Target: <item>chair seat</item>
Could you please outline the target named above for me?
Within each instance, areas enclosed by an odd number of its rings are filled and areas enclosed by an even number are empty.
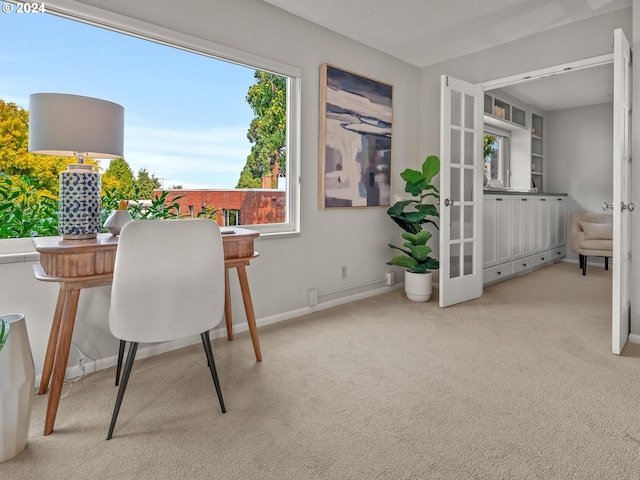
[[[613,244],[613,240],[586,240],[586,239],[579,242],[579,248],[585,250],[591,250],[604,251],[604,253],[589,253],[589,255],[604,256],[612,256]]]

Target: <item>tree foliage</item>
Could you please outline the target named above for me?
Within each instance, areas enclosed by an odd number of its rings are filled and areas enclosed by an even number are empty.
[[[25,176],[37,180],[38,195],[52,196],[57,197],[59,188],[59,173],[65,170],[68,163],[75,163],[75,158],[33,154],[28,151],[28,139],[29,131],[28,127],[29,115],[28,111],[11,102],[6,102],[0,99],[0,171],[11,176]]]
[[[131,198],[134,190],[135,178],[131,168],[125,159],[120,158],[110,160],[109,166],[102,177],[103,183],[108,183],[115,186],[121,195],[125,198]]]
[[[260,188],[263,176],[269,175],[273,177],[286,175],[286,78],[273,74],[256,70],[254,76],[256,82],[249,88],[246,99],[251,108],[256,116],[251,122],[247,135],[253,146],[242,171],[236,188]]]
[[[146,168],[141,168],[138,172],[136,183],[138,190],[138,194],[140,198],[146,199],[150,199],[153,197],[153,193],[154,189],[158,189],[161,187],[161,183],[159,179],[155,177],[155,175],[149,173]]]

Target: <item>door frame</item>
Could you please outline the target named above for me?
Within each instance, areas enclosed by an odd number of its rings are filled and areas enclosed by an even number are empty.
[[[613,64],[615,71],[614,57],[615,53],[610,53],[571,62],[564,63],[553,66],[487,81],[477,84],[487,91],[494,90],[527,82],[535,81],[553,75],[559,75],[583,69],[602,66],[609,64]],[[620,346],[614,337],[616,335],[620,336],[620,330],[619,325],[614,325],[616,310],[615,304],[612,309],[612,351],[615,355],[620,353],[624,345]],[[615,303],[613,283],[614,283],[612,278],[612,301]],[[627,337],[631,338],[635,335],[628,332]],[[634,337],[640,337],[639,334]],[[626,327],[630,330],[630,326]]]

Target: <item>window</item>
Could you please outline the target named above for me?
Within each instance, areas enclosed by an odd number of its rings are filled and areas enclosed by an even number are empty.
[[[224,212],[225,226],[239,226],[241,225],[240,218],[240,211],[236,210],[231,210],[225,209]]]
[[[181,210],[186,215],[197,215],[190,206],[203,204],[194,191],[235,189],[251,152],[251,145],[246,139],[251,122],[256,115],[246,103],[247,87],[255,83],[254,72],[261,71],[281,78],[286,86],[285,100],[286,110],[285,142],[282,150],[284,163],[264,173],[268,181],[247,190],[269,190],[282,198],[278,206],[285,212],[279,217],[247,214],[243,211],[232,216],[235,222],[267,218],[270,223],[246,225],[263,233],[297,232],[299,227],[299,177],[300,69],[239,52],[233,49],[132,19],[125,19],[76,2],[72,10],[62,14],[47,6],[48,14],[0,16],[0,27],[21,21],[13,26],[23,39],[53,38],[67,40],[69,53],[51,55],[59,64],[55,70],[42,67],[47,54],[40,39],[32,49],[25,44],[18,62],[5,60],[16,55],[10,44],[0,49],[0,74],[5,81],[0,88],[0,99],[28,108],[28,96],[32,93],[51,91],[99,97],[125,106],[125,160],[135,175],[140,169],[157,182],[156,188],[164,190],[178,189],[185,198]],[[29,73],[29,82],[19,81],[20,74],[11,72],[17,63],[33,64],[34,79]],[[74,51],[81,55],[83,46],[104,64],[100,69],[92,67],[90,58],[73,56]],[[244,118],[231,118],[238,102],[244,103]],[[72,78],[83,78],[85,85],[70,87]],[[130,105],[120,99],[129,97],[137,99]],[[103,160],[100,167],[103,173],[110,163]],[[211,203],[212,207],[224,210],[226,205]],[[108,64],[112,56],[121,63]],[[191,91],[197,95],[196,102],[189,95]],[[38,52],[31,59],[26,52]],[[194,106],[200,110],[195,119]],[[86,35],[89,29],[98,35]],[[7,29],[3,29],[8,36],[13,34]],[[144,117],[154,120],[147,124]],[[254,208],[261,208],[257,200]]]
[[[488,187],[509,187],[509,133],[501,131],[497,129],[490,129],[485,128],[484,141],[484,157],[485,161],[484,166]]]

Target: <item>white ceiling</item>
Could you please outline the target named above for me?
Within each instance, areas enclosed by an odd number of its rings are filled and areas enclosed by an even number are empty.
[[[286,11],[419,67],[423,67],[519,39],[543,31],[602,14],[631,6],[632,0],[262,0]],[[546,110],[606,102],[612,99],[599,101],[610,94],[612,81],[611,67],[599,67],[571,73],[574,77],[560,75],[513,87],[510,93]],[[551,90],[549,84],[557,85]]]

